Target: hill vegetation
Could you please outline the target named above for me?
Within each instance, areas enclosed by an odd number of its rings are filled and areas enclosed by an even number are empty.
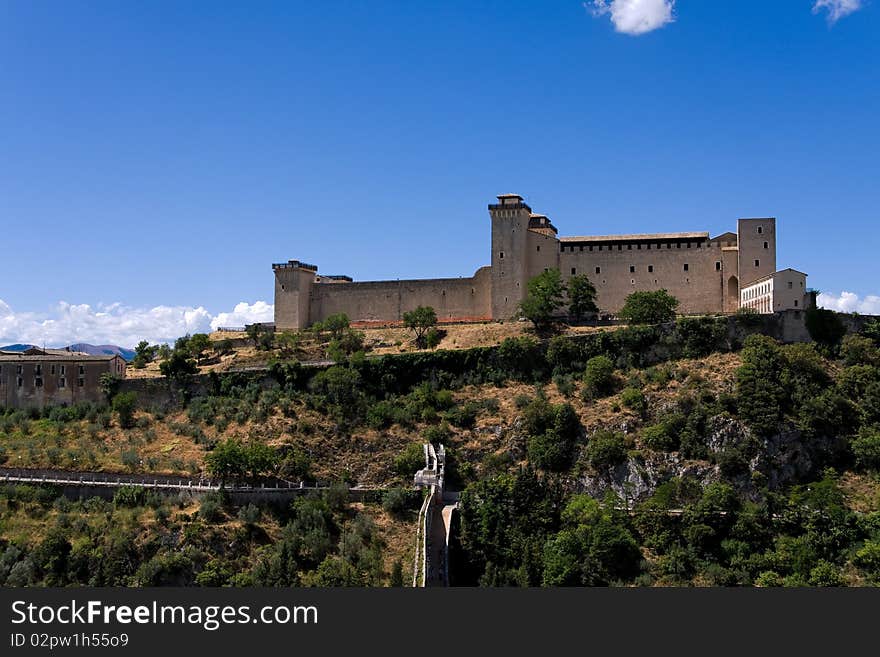
[[[292,480],[345,481],[395,489],[406,487],[421,463],[421,442],[443,443],[447,447],[449,485],[463,491],[452,571],[455,583],[489,585],[861,585],[877,583],[880,574],[880,335],[870,323],[862,334],[843,337],[833,326],[817,344],[782,345],[765,335],[762,319],[746,314],[732,318],[681,318],[673,322],[559,335],[543,340],[521,334],[491,346],[457,350],[439,349],[363,358],[360,333],[344,322],[332,323],[276,349],[269,372],[214,373],[195,382],[189,374],[168,378],[177,395],[132,401],[111,390],[107,405],[87,405],[36,413],[13,412],[0,417],[0,459],[10,465],[181,473],[233,479],[279,476]],[[270,512],[263,542],[234,555],[216,556],[220,538],[185,566],[184,583],[238,584],[258,581],[300,585],[318,582],[322,565],[336,581],[371,585],[391,583],[393,563],[373,555],[375,533],[363,533],[356,557],[349,557],[343,536],[354,511],[340,507],[324,518],[330,545],[317,559],[305,556],[298,508]],[[31,583],[47,583],[50,571],[27,532],[47,538],[56,521],[54,500],[19,499],[17,491],[5,492],[3,541],[13,564],[32,558]],[[298,362],[297,351],[306,339],[339,350],[336,364],[307,367]],[[144,505],[129,525],[140,527],[136,545],[152,545],[164,531]],[[132,557],[126,583],[179,580],[139,578],[138,569],[165,552],[142,551]],[[397,492],[389,497],[384,528],[401,508],[412,517],[414,501]],[[196,362],[200,356],[188,340],[164,355]],[[266,572],[288,572],[272,580],[243,565],[245,560],[266,558]],[[224,510],[230,532],[244,531],[237,510]],[[88,543],[80,532],[63,532],[72,549]],[[195,510],[185,507],[167,511],[169,521],[184,513],[191,519]],[[215,558],[230,576],[212,579]],[[184,545],[178,542],[167,556],[177,558]],[[85,583],[65,570],[66,583]],[[123,523],[105,508],[101,517]]]

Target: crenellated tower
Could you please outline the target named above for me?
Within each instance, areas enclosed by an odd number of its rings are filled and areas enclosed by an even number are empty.
[[[519,304],[526,294],[526,286],[528,279],[528,231],[532,212],[521,196],[514,194],[504,194],[497,197],[498,203],[488,205],[491,222],[492,256],[491,260],[492,306],[491,311],[493,319],[508,319],[514,316]]]

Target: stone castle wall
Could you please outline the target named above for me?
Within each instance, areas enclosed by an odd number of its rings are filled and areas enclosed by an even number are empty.
[[[564,280],[584,273],[596,287],[600,312],[617,313],[631,292],[665,289],[679,300],[680,314],[729,313],[738,310],[740,286],[776,270],[776,230],[774,218],[738,220],[737,230],[711,239],[707,233],[673,233],[649,235],[610,236],[604,244],[599,237],[559,239],[547,216],[534,214],[519,195],[500,195],[498,204],[489,204],[491,223],[491,265],[480,269],[472,278],[356,282],[322,281],[315,267],[294,261],[274,266],[276,276],[275,295],[275,324],[279,329],[304,328],[335,313],[345,313],[354,322],[401,322],[404,313],[421,305],[434,307],[440,321],[504,320],[514,318],[527,292],[528,280],[548,269],[559,269]]]
[[[314,284],[311,289],[309,312],[309,322],[313,323],[324,319],[333,314],[346,313],[352,321],[365,322],[402,321],[404,313],[413,310],[419,306],[430,306],[435,309],[439,321],[458,320],[486,320],[491,318],[490,298],[491,290],[490,271],[488,267],[484,267],[468,278],[435,279]]]

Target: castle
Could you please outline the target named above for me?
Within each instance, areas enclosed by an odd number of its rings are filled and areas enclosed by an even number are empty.
[[[602,313],[613,314],[620,310],[627,296],[634,291],[665,289],[679,300],[680,314],[713,314],[734,312],[743,305],[763,313],[805,307],[806,275],[794,270],[776,271],[776,222],[774,218],[738,219],[737,230],[712,237],[706,232],[690,232],[561,237],[547,216],[535,213],[519,194],[504,194],[488,206],[491,222],[491,265],[481,268],[470,278],[354,282],[351,277],[319,275],[317,267],[297,260],[272,265],[275,276],[275,327],[279,330],[304,328],[333,314],[344,313],[354,322],[391,323],[401,321],[404,313],[421,305],[434,307],[440,321],[480,321],[509,319],[517,316],[519,304],[525,296],[529,279],[548,269],[559,269],[564,280],[585,273],[597,289],[597,303]]]

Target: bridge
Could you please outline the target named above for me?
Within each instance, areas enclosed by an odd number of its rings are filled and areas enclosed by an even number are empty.
[[[445,449],[442,443],[436,451],[432,444],[424,444],[425,467],[416,473],[414,481],[417,486],[428,489],[419,514],[413,577],[413,587],[422,587],[449,586],[449,545],[453,515],[457,508],[459,494],[445,490]]]

